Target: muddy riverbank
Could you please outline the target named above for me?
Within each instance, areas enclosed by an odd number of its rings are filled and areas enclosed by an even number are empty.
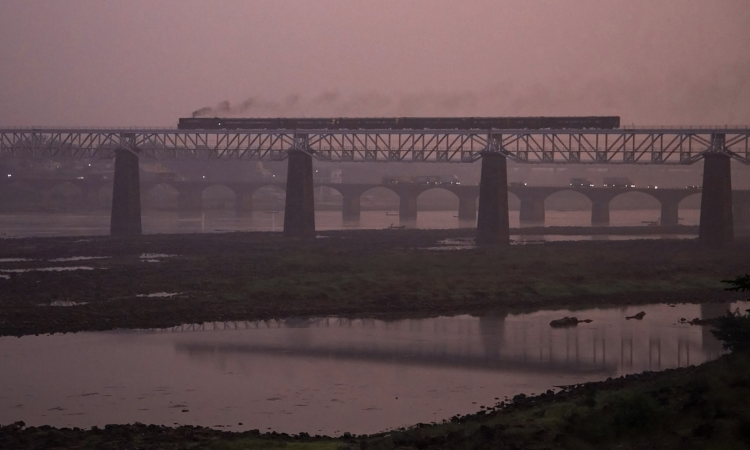
[[[130,239],[103,237],[76,237],[3,239],[0,243],[0,336],[132,328],[157,328],[211,321],[249,320],[297,316],[418,317],[483,312],[495,309],[525,309],[579,307],[618,304],[726,302],[744,298],[741,294],[725,292],[721,280],[748,272],[749,238],[740,236],[735,244],[723,249],[706,248],[691,239],[569,242],[550,242],[539,245],[515,245],[493,251],[471,248],[472,230],[400,230],[325,231],[313,240],[284,239],[279,233],[246,233],[151,235]],[[545,235],[562,232],[545,229]]]

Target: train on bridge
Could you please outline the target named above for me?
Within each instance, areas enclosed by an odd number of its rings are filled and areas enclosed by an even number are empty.
[[[179,118],[178,129],[189,130],[318,130],[420,130],[426,129],[447,130],[531,129],[614,129],[620,126],[620,116],[583,116],[581,117],[450,117],[342,118],[214,118],[201,117]]]

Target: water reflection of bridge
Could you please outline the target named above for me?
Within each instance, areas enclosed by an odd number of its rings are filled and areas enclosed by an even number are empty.
[[[707,327],[678,326],[628,322],[615,310],[616,320],[610,310],[608,319],[603,315],[594,320],[599,326],[582,326],[566,329],[555,329],[548,326],[549,319],[501,314],[484,316],[480,318],[463,317],[388,322],[372,319],[325,318],[307,319],[295,318],[283,320],[220,322],[188,325],[153,331],[159,333],[183,333],[210,332],[202,337],[191,335],[177,341],[176,349],[192,358],[223,361],[261,355],[289,358],[305,358],[414,366],[536,373],[578,374],[585,373],[613,376],[618,374],[687,366],[715,358],[721,353],[721,346],[708,332]],[[696,315],[711,317],[724,313],[727,305],[694,306]],[[235,330],[264,330],[278,329],[279,333],[248,333],[211,335],[215,332]]]

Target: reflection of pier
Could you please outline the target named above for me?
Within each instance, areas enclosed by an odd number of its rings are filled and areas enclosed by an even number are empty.
[[[278,333],[247,334],[198,337],[189,336],[176,344],[177,351],[198,359],[244,359],[254,354],[284,357],[322,359],[450,368],[468,368],[494,371],[547,372],[563,374],[589,373],[612,375],[696,364],[720,355],[720,345],[699,326],[660,327],[653,324],[646,329],[636,327],[636,331],[618,315],[620,326],[601,323],[598,327],[581,327],[566,329],[552,329],[546,320],[531,322],[522,316],[517,317],[500,314],[478,318],[444,318],[387,322],[371,319],[328,318],[225,322],[187,325],[156,331],[163,333],[187,333],[236,330],[254,330],[279,329]]]

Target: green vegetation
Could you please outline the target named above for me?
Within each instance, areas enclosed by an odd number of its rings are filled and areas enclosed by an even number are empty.
[[[738,310],[730,312],[716,320],[715,327],[711,331],[714,336],[723,342],[724,349],[732,351],[750,350],[750,308],[744,314]],[[733,291],[750,291],[750,275],[744,275],[731,280],[724,280],[725,283],[730,283],[731,287],[726,290]]]

